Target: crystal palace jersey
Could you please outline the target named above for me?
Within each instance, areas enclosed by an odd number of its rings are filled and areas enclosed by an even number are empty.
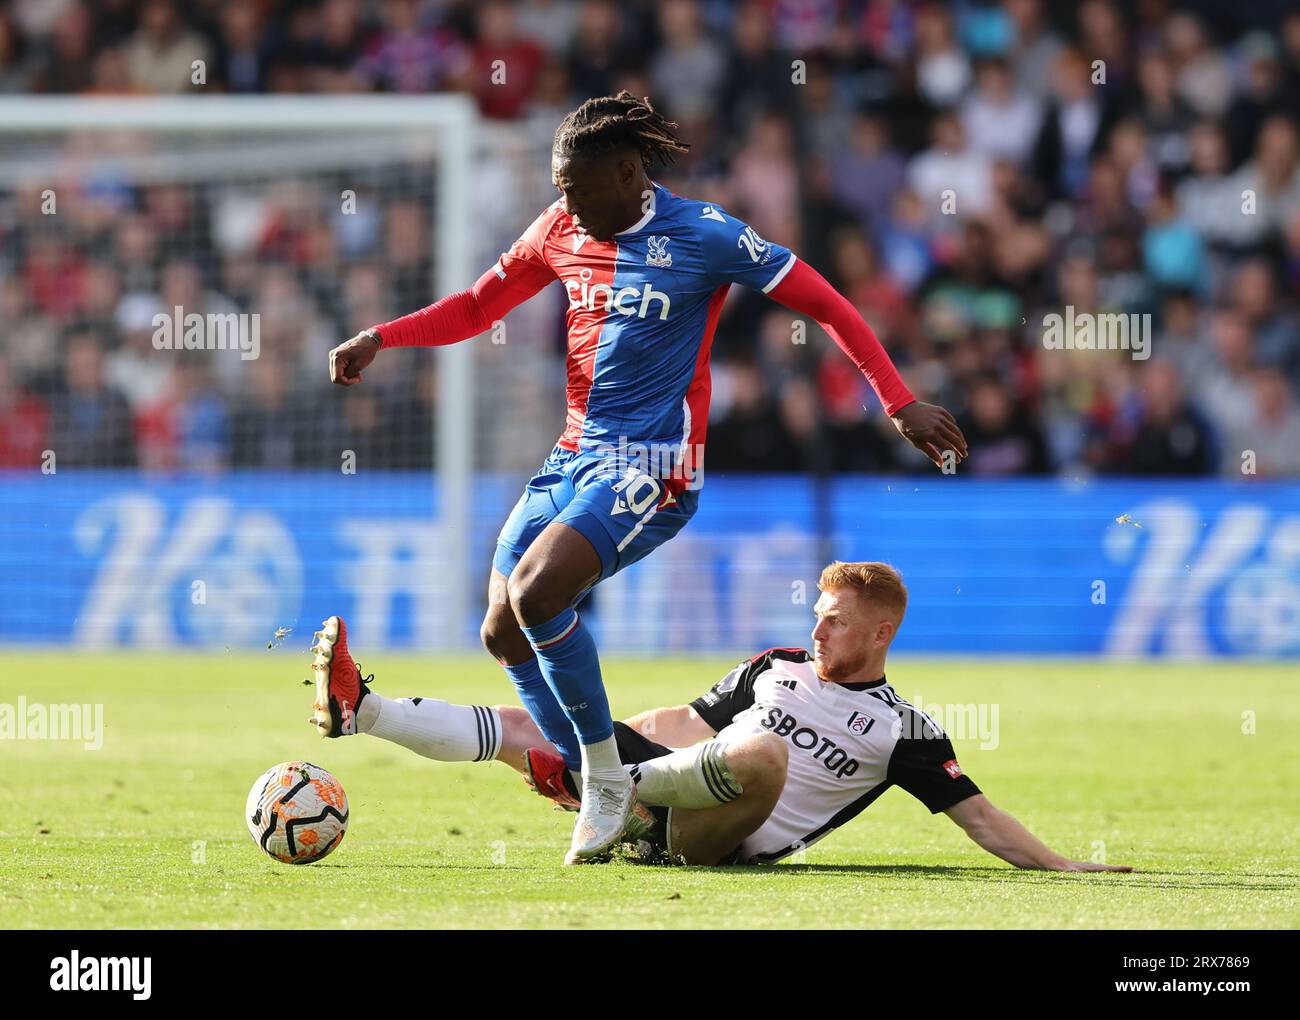
[[[891,786],[897,785],[919,799],[935,814],[981,791],[963,774],[947,735],[928,717],[899,697],[883,677],[874,683],[849,687],[817,678],[809,653],[802,649],[773,648],[740,664],[691,705],[723,741],[766,731],[779,735],[790,745],[786,784],[775,808],[763,825],[742,843],[738,857],[740,863],[771,863],[814,843],[864,810]]]
[[[558,278],[568,298],[567,424],[557,445],[577,452],[634,443],[681,450],[689,443],[693,458],[702,453],[710,393],[709,352],[717,320],[729,285],[736,282],[766,293],[776,286],[796,262],[791,250],[760,238],[750,227],[709,203],[680,197],[655,183],[642,219],[608,241],[598,241],[575,228],[561,197],[536,219],[493,268],[501,279],[535,289]]]

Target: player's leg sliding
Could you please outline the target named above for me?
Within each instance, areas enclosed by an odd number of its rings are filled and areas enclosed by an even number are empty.
[[[454,705],[438,699],[417,697],[391,700],[370,690],[348,649],[346,626],[341,618],[334,615],[324,622],[312,652],[317,691],[312,720],[324,737],[339,737],[363,732],[397,743],[424,757],[442,761],[490,761],[496,757],[502,742],[502,725],[497,709],[475,705]]]
[[[650,859],[655,859],[655,846],[678,864],[711,865],[736,862],[736,849],[766,821],[779,798],[785,782],[788,753],[781,739],[765,733],[724,744],[714,740],[625,766],[638,779],[638,809],[645,810],[644,804],[671,808],[665,829],[642,837],[651,841]],[[532,787],[564,808],[573,803],[579,791],[564,769],[562,759],[549,749],[530,748],[524,755]],[[624,752],[640,758],[637,743],[629,743]]]
[[[744,787],[743,795],[728,803],[703,810],[672,808],[669,819],[666,849],[671,860],[686,864],[709,865],[745,862],[737,853],[746,839],[759,830],[770,816],[782,794],[788,767],[788,747],[785,740],[766,731],[728,742],[725,753],[732,770]]]
[[[426,758],[447,762],[495,760],[500,749],[502,728],[497,709],[478,705],[455,705],[438,699],[417,697],[391,700],[370,692],[358,714],[358,730],[403,746]]]
[[[602,857],[623,838],[635,815],[636,789],[620,761],[594,641],[571,605],[541,624],[521,627],[537,655],[543,674],[576,730],[580,744],[583,784],[580,810],[566,864],[576,864]]]
[[[638,799],[645,804],[690,809],[710,808],[736,800],[743,792],[743,788],[726,760],[726,746],[717,740],[708,740],[699,745],[626,767],[636,786]]]
[[[735,801],[745,791],[726,759],[726,746],[715,739],[636,764],[625,765],[624,769],[636,785],[637,800],[646,805],[690,809],[710,808]],[[551,750],[530,747],[525,756],[528,780],[533,789],[568,810],[577,810],[580,803],[580,790],[563,767],[563,760]]]

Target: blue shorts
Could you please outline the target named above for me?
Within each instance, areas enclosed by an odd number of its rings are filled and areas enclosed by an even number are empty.
[[[688,521],[698,506],[698,491],[688,489],[677,494],[676,500],[656,509],[664,494],[664,482],[644,473],[619,474],[608,458],[592,452],[575,452],[557,445],[528,484],[499,534],[492,567],[508,577],[530,545],[552,521],[559,521],[582,533],[595,548],[601,560],[600,581],[634,563],[675,535]]]

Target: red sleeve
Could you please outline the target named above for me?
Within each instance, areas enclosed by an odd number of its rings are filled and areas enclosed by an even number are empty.
[[[545,235],[554,219],[551,208],[539,216],[491,269],[484,273],[469,289],[455,293],[417,311],[371,328],[378,332],[384,347],[435,346],[455,343],[478,335],[556,278],[555,272],[545,260],[543,246]]]
[[[793,310],[814,318],[832,337],[838,346],[850,357],[867,379],[879,398],[887,414],[891,415],[916,400],[909,390],[872,330],[857,312],[856,308],[813,268],[800,258],[769,293],[770,297]]]

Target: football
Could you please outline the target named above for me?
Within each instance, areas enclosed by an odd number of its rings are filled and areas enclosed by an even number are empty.
[[[340,782],[327,770],[306,761],[288,761],[270,768],[255,781],[248,795],[245,818],[252,838],[265,853],[279,861],[295,865],[312,863],[326,857],[339,845],[347,829],[349,813],[346,794]]]

